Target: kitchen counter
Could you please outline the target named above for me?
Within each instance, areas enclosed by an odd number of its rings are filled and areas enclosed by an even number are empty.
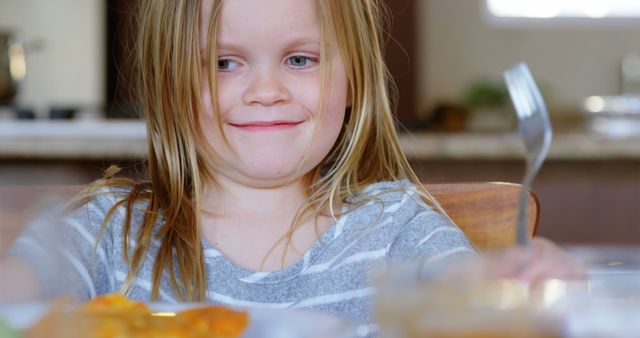
[[[0,158],[9,159],[74,159],[79,160],[114,159],[133,160],[145,158],[147,149],[145,124],[139,120],[88,120],[54,121],[45,120],[27,121],[0,120]],[[523,146],[518,134],[514,132],[504,133],[475,133],[467,132],[455,133],[415,132],[411,134],[401,134],[400,141],[407,157],[412,160],[444,159],[448,160],[467,159],[504,160],[523,158]],[[560,160],[640,160],[640,134],[622,137],[614,137],[576,129],[555,132],[548,159]]]
[[[468,159],[499,160],[524,159],[524,146],[517,132],[511,133],[418,133],[401,135],[400,140],[406,155],[410,160],[435,159],[457,160]],[[640,134],[631,136],[619,137],[614,137],[586,131],[561,131],[554,134],[552,144],[547,158],[553,160],[640,160]]]
[[[146,128],[143,122],[138,120],[84,120],[38,120],[32,121],[24,120],[0,120],[0,158],[25,159],[71,159],[88,160],[111,159],[139,159],[145,157],[147,152],[146,137]]]

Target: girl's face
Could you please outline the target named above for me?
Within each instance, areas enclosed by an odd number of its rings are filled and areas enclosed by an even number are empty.
[[[273,187],[297,180],[317,166],[328,154],[339,135],[348,101],[348,80],[335,37],[327,37],[329,48],[322,62],[330,62],[330,77],[324,92],[325,110],[320,114],[321,72],[320,61],[321,35],[315,0],[227,0],[222,5],[217,42],[219,121],[231,148],[226,146],[215,116],[207,79],[208,68],[202,71],[202,94],[205,111],[199,119],[213,150],[217,154],[215,173],[217,179],[224,178],[246,185],[257,187]],[[206,37],[210,0],[204,0],[201,36]]]

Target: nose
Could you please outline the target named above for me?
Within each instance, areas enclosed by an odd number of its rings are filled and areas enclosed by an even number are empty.
[[[243,100],[246,105],[260,105],[269,106],[288,101],[290,98],[290,93],[281,74],[274,70],[270,69],[263,69],[259,70],[256,70],[243,94]]]

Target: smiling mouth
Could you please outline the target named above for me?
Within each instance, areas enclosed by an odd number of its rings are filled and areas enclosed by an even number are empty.
[[[238,124],[230,123],[228,124],[236,128],[247,131],[272,131],[283,130],[293,128],[297,126],[304,121],[258,121],[252,122]]]

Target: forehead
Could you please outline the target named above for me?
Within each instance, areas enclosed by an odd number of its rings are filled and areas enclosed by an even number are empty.
[[[303,40],[307,39],[319,41],[320,37],[320,29],[318,12],[316,0],[222,0],[221,11],[218,20],[218,43],[232,42],[236,43],[244,41],[261,41],[265,43],[275,43],[279,41],[293,38]],[[203,0],[201,15],[202,30],[201,36],[206,39],[210,13],[213,6],[213,0]]]

